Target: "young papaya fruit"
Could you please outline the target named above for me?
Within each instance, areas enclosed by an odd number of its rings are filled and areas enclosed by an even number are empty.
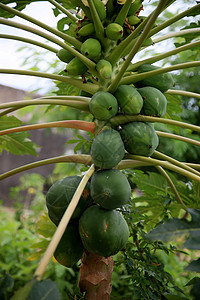
[[[61,49],[56,53],[58,54],[56,54],[58,58],[62,61],[66,63],[69,63],[74,57],[74,55],[67,50],[65,49]]]
[[[163,93],[174,86],[174,82],[173,78],[170,73],[163,73],[161,74],[155,75],[142,80],[135,83],[133,84],[137,87],[141,87],[150,86],[154,87],[158,89]],[[139,73],[147,72],[155,70],[161,69],[160,67],[153,65],[148,64],[144,64],[139,67],[138,70]]]
[[[100,0],[93,0],[94,5],[101,21],[103,21],[106,17],[106,9],[103,2]]]
[[[88,69],[85,64],[76,57],[74,57],[67,65],[65,71],[70,75],[76,76],[84,74],[87,70]]]
[[[110,62],[104,59],[102,59],[97,62],[96,69],[100,75],[102,79],[107,79],[111,78],[112,72],[112,66]]]
[[[126,85],[120,85],[114,94],[119,104],[120,110],[122,112],[128,114],[139,114],[141,110],[143,105],[143,101],[142,97],[134,86]]]
[[[106,210],[101,207],[97,205],[93,205],[84,212],[79,220],[79,232],[84,246],[87,251],[94,254],[101,256],[108,257],[114,255],[125,247],[128,240],[129,235],[129,231],[128,226],[126,221],[120,212],[113,210]]]
[[[153,127],[153,126],[148,123],[144,122],[131,122],[122,126],[122,130],[120,132],[126,150],[131,154],[144,156],[148,157],[152,155],[154,151],[157,147],[159,142],[158,137]]]
[[[94,25],[93,23],[89,23],[80,28],[80,30],[78,32],[79,35],[82,36],[87,36],[92,34],[93,32],[94,34]]]
[[[116,23],[110,23],[105,29],[105,33],[107,37],[108,38],[112,40],[115,40],[116,41],[120,39],[121,37],[122,39],[123,33],[123,27],[120,25]]]
[[[151,116],[155,116],[162,117],[165,115],[167,107],[167,100],[163,93],[159,90],[153,87],[152,87],[146,86],[148,87],[139,88],[138,91],[141,95],[143,97],[144,103],[142,109],[142,114]]]
[[[136,0],[131,4],[128,14],[128,16],[133,15],[135,15],[138,10],[139,10],[142,5],[143,0]]]
[[[55,225],[58,225],[64,213],[72,199],[73,196],[81,180],[81,176],[68,176],[54,183],[50,188],[47,193],[46,198],[46,205],[48,209],[48,213],[50,218]],[[90,190],[90,186],[88,182],[83,192],[79,202],[72,216],[73,219],[79,218],[81,214],[91,203]]]
[[[101,53],[101,46],[100,42],[97,39],[89,38],[82,44],[81,49],[81,53],[88,57],[89,58],[93,59],[98,57]]]
[[[91,156],[95,165],[96,166],[102,169],[110,169],[116,166],[123,158],[125,153],[124,146],[124,145],[120,136],[119,132],[113,129],[105,129],[96,136],[92,144],[91,151]]]
[[[69,223],[57,247],[54,253],[54,256],[57,261],[62,265],[69,268],[73,267],[74,264],[77,263],[82,256],[84,251],[84,247],[82,243],[82,241],[80,237],[79,232],[78,222],[72,222],[74,223]]]
[[[114,116],[115,116],[118,111],[118,103],[116,99],[111,93],[103,91],[97,91],[92,97],[89,103],[89,107],[90,111],[94,116],[96,119],[101,120],[107,120]]]
[[[130,198],[131,194],[131,188],[128,180],[126,176],[120,171],[116,169],[112,169],[108,170],[102,170],[98,171],[92,176],[91,181],[91,188],[90,190],[91,196],[95,203],[106,209],[115,209],[120,207],[127,203]]]
[[[136,17],[138,16],[132,15],[128,17],[128,20],[129,24],[133,26],[136,25],[141,22],[140,18]]]

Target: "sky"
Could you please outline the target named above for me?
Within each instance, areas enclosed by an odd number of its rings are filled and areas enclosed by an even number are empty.
[[[10,69],[13,68],[18,69],[22,69],[21,63],[23,62],[23,52],[17,52],[16,50],[27,44],[19,41],[4,39],[0,39],[0,68],[6,68]],[[7,74],[0,74],[0,84],[9,86],[25,90],[32,90],[32,88],[38,85],[42,87],[44,91],[46,90],[49,82],[49,80],[28,76],[15,75]],[[55,28],[57,19],[54,16],[52,10],[52,5],[48,3],[44,2],[38,3],[32,3],[26,7],[22,12],[26,14],[38,19],[43,22]],[[38,40],[44,42],[45,39],[41,38],[34,34],[12,27],[0,24],[0,33],[18,35],[27,37]],[[32,27],[39,28],[31,23],[18,17],[15,17],[10,20],[25,24]],[[42,49],[38,47],[35,47],[37,50]]]

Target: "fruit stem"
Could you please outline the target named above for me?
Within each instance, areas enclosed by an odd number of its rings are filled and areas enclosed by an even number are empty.
[[[195,62],[190,62],[182,63],[167,67],[147,72],[140,73],[128,76],[125,77],[121,79],[120,84],[134,84],[134,83],[142,80],[155,75],[165,73],[176,70],[182,69],[195,67],[200,66],[200,61],[193,61]]]
[[[21,18],[26,20],[48,31],[54,34],[59,37],[63,38],[63,39],[71,44],[79,50],[80,50],[82,43],[73,37],[70,36],[44,23],[23,13],[13,8],[7,6],[1,3],[0,4],[0,8],[9,12],[20,17]]]
[[[58,49],[55,48],[49,45],[39,42],[35,40],[19,36],[3,34],[0,34],[0,38],[11,39],[21,41],[26,43],[35,45],[43,48],[48,50],[49,51],[56,53],[58,52]]]
[[[123,26],[124,23],[128,13],[130,7],[132,3],[132,0],[127,0],[122,7],[115,20],[114,19],[114,23],[116,23],[122,26]]]
[[[57,44],[58,45],[67,50],[75,56],[79,58],[90,70],[92,72],[97,75],[97,71],[96,73],[95,68],[96,64],[92,61],[70,46],[56,38],[52,36],[34,28],[9,20],[2,18],[0,18],[0,24],[2,24],[10,26],[21,29],[26,31],[31,32],[35,34],[45,38],[50,41]]]
[[[53,255],[62,236],[65,230],[78,203],[84,189],[88,181],[94,172],[95,171],[95,167],[93,164],[85,174],[75,192],[72,199],[63,216],[54,234],[52,239],[47,248],[44,254],[44,255],[40,261],[38,266],[34,274],[35,277],[39,280],[41,280],[43,275],[50,260]]]
[[[66,9],[57,2],[58,1],[52,0],[47,0],[51,3],[61,11],[69,17],[72,21],[76,23],[79,19],[72,14],[71,14],[69,10]]]
[[[94,133],[95,125],[95,123],[93,122],[84,121],[74,120],[67,120],[65,121],[60,121],[44,123],[37,124],[27,125],[24,126],[11,128],[3,130],[0,131],[0,136],[13,133],[20,132],[24,131],[31,130],[46,128],[56,128],[54,127],[70,128],[77,129],[87,131],[93,133]]]
[[[163,175],[169,184],[176,197],[178,201],[186,212],[188,212],[187,206],[185,205],[178,192],[175,186],[170,177],[164,169],[160,166],[156,166],[156,167],[160,173],[161,174]]]
[[[124,62],[115,78],[113,80],[109,88],[108,89],[109,92],[114,92],[117,88],[123,75],[128,67],[131,61],[146,38],[149,34],[150,29],[154,24],[157,18],[162,11],[164,6],[166,5],[166,0],[160,0],[156,8],[153,13],[152,13],[143,30],[143,31],[139,37],[136,41],[133,47],[127,57],[125,62]]]
[[[129,65],[129,68],[128,66],[127,71],[131,71],[129,72],[135,71],[139,68],[138,67],[144,64],[151,64],[155,62],[159,61],[165,58],[176,54],[183,51],[196,47],[200,45],[200,41],[196,41],[186,45],[184,45],[170,51],[168,51],[164,53],[157,55],[151,57],[143,60],[141,60],[133,64]],[[200,30],[199,31],[200,33]]]
[[[104,36],[104,28],[101,21],[98,13],[94,4],[93,0],[88,0],[89,8],[90,8],[91,16],[92,17],[95,30],[96,35],[99,40],[104,48],[106,45],[106,40]]]
[[[158,157],[156,158],[162,159],[168,161],[173,164],[185,169],[186,170],[187,170],[197,175],[198,176],[200,176],[200,173],[192,168],[188,166],[184,163],[179,161],[159,152],[160,151],[155,150],[153,154],[153,156]]]
[[[110,119],[109,121],[112,125],[116,126],[130,122],[138,121],[139,122],[150,122],[154,123],[155,122],[167,124],[177,126],[184,128],[190,129],[194,131],[200,132],[200,127],[189,123],[186,123],[179,121],[168,119],[156,117],[141,115],[119,115]]]
[[[189,138],[174,134],[165,132],[157,131],[156,130],[157,135],[163,137],[175,139],[185,142],[198,146],[200,146],[200,142]]]
[[[153,166],[161,166],[170,170],[173,171],[198,182],[200,182],[200,176],[198,176],[194,174],[189,171],[186,170],[181,167],[176,166],[168,162],[155,159],[148,157],[141,156],[137,155],[127,154],[126,153],[125,158],[136,160],[137,160],[149,163],[152,163]],[[129,167],[131,167],[131,162],[130,165]]]
[[[85,84],[85,83],[82,82],[82,80],[73,78],[72,77],[64,76],[53,74],[48,73],[44,72],[34,71],[27,70],[11,69],[0,69],[0,73],[12,74],[25,75],[40,77],[47,78],[60,81],[65,82],[74,86],[89,93],[93,94],[98,90],[98,86],[94,84],[90,83]]]
[[[50,164],[67,162],[71,163],[75,163],[87,165],[91,165],[92,161],[92,159],[90,155],[80,154],[74,154],[72,155],[68,155],[60,156],[52,158],[42,160],[28,164],[22,166],[11,170],[0,175],[0,180],[2,180],[9,177],[22,172],[25,171],[38,167]]]
[[[192,92],[185,91],[181,90],[173,90],[169,89],[166,93],[165,91],[165,94],[170,94],[179,95],[191,97],[195,98],[200,99],[200,94]]]

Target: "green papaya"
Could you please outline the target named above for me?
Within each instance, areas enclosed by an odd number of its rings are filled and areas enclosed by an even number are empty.
[[[119,104],[120,110],[122,112],[128,114],[139,114],[141,110],[143,105],[143,101],[142,97],[134,86],[126,85],[120,85],[114,94]]]
[[[173,78],[170,73],[161,73],[163,74],[154,75],[145,79],[139,81],[133,84],[137,87],[151,86],[156,88],[163,92],[163,93],[174,86],[174,82]],[[156,70],[161,69],[160,67],[153,65],[148,64],[144,64],[139,67],[138,70],[139,73],[147,72]]]
[[[92,97],[89,103],[89,107],[90,111],[94,116],[96,119],[101,120],[107,120],[114,116],[115,116],[118,111],[118,104],[116,99],[111,93],[103,91],[97,91]]]
[[[99,41],[95,39],[91,38],[89,38],[82,44],[81,49],[81,53],[89,58],[93,59],[98,57],[101,53],[101,45]]]
[[[78,222],[74,223],[73,221],[73,223],[69,223],[54,253],[55,258],[60,264],[65,266],[66,267],[70,268],[81,259],[82,255],[83,255],[84,249],[81,238],[80,239],[79,231]]]
[[[142,43],[142,47],[145,47],[153,45],[153,40],[151,38],[148,38]]]
[[[52,221],[55,225],[58,225],[64,213],[72,199],[73,196],[81,180],[81,176],[68,176],[54,183],[50,188],[47,193],[46,198],[46,204],[48,211],[49,216]],[[86,208],[87,206],[91,204],[90,190],[90,186],[88,182],[83,192],[79,202],[72,216],[73,219],[79,218],[81,214]]]
[[[101,78],[106,79],[107,79],[111,78],[112,72],[112,66],[110,62],[104,59],[100,59],[102,60],[99,60],[96,66],[96,68],[101,77]]]
[[[127,178],[126,177],[122,172],[116,169],[112,169],[108,170],[102,170],[98,171],[92,176],[90,190],[91,196],[95,203],[106,209],[115,209],[120,207],[127,203],[130,198],[131,194],[131,188]]]
[[[101,21],[103,21],[106,17],[106,9],[103,2],[100,0],[93,0],[94,5]]]
[[[125,247],[128,240],[129,234],[129,229],[126,221],[120,212],[113,210],[106,210],[101,207],[97,205],[93,205],[86,210],[81,217],[79,221],[79,232],[85,249],[89,252],[100,256],[107,257],[114,255]]]
[[[122,130],[120,131],[121,137],[124,143],[125,149],[131,154],[144,156],[148,157],[152,155],[154,151],[157,147],[159,142],[158,137],[152,125],[148,123],[144,122],[131,122],[122,126]]]
[[[87,36],[92,34],[93,32],[94,34],[94,25],[93,23],[89,23],[80,28],[80,30],[78,32],[79,35],[83,36]]]
[[[128,16],[133,15],[135,15],[138,10],[139,10],[142,5],[143,0],[136,0],[131,4],[128,14]]]
[[[138,91],[141,95],[143,98],[144,102],[141,114],[152,116],[162,117],[165,115],[167,107],[167,100],[163,93],[159,90],[153,87],[152,87],[146,86],[148,87],[139,88]]]
[[[123,27],[120,25],[116,23],[111,23],[106,27],[105,32],[105,33],[107,37],[108,38],[112,40],[115,40],[116,41],[120,39],[121,37],[122,39],[123,33]]]
[[[140,18],[136,17],[138,16],[132,15],[128,17],[128,20],[129,24],[133,26],[134,25],[136,25],[141,22]]]
[[[65,71],[70,75],[76,76],[84,74],[88,69],[85,64],[76,57],[75,57],[67,64],[66,69]]]
[[[91,149],[91,155],[94,165],[102,169],[110,169],[114,167],[123,159],[125,152],[123,143],[119,133],[116,130],[112,129],[105,129],[97,135],[93,141]]]
[[[58,58],[62,61],[66,63],[69,63],[74,57],[74,55],[72,53],[65,49],[61,49],[56,53],[58,54],[56,54]]]

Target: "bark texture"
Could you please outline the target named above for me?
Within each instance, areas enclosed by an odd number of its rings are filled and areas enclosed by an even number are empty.
[[[110,294],[112,289],[111,282],[112,273],[114,264],[112,256],[107,258],[89,253],[84,252],[81,265],[80,272],[80,277],[78,285],[82,293],[85,292],[85,296],[87,300],[110,300]]]

